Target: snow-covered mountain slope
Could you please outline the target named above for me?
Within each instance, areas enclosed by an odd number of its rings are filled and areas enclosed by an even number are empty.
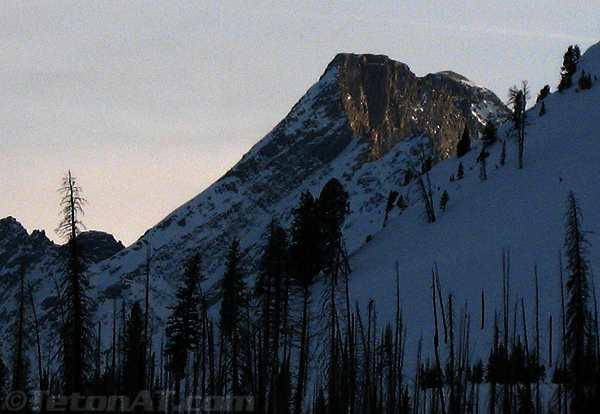
[[[445,189],[450,197],[445,213],[438,211],[436,223],[428,223],[419,218],[424,208],[416,202],[400,216],[391,218],[386,228],[374,235],[372,241],[355,252],[351,257],[352,273],[351,296],[364,305],[373,298],[381,318],[388,321],[393,317],[396,304],[395,294],[396,262],[400,281],[400,301],[408,331],[407,350],[414,358],[419,338],[423,335],[423,356],[432,356],[434,330],[431,291],[432,270],[437,264],[444,296],[452,294],[456,317],[466,305],[471,319],[472,346],[476,357],[486,358],[492,347],[495,312],[502,313],[503,275],[503,250],[510,258],[510,307],[518,306],[518,334],[524,339],[520,300],[524,302],[530,342],[534,331],[535,291],[534,277],[536,266],[539,280],[541,334],[543,338],[541,356],[546,367],[550,360],[549,351],[559,349],[561,308],[559,254],[564,251],[566,200],[571,190],[579,200],[583,218],[583,229],[591,231],[588,235],[592,268],[600,265],[600,86],[597,82],[591,89],[577,91],[577,81],[583,71],[593,77],[600,74],[600,43],[582,55],[572,88],[544,99],[547,115],[538,116],[540,104],[529,111],[524,150],[524,168],[518,170],[516,142],[507,143],[507,164],[500,167],[501,142],[492,146],[487,161],[487,181],[479,178],[480,165],[475,162],[481,148],[481,141],[464,158],[453,157],[432,168],[431,177],[437,201]],[[451,182],[448,177],[455,175],[460,162],[464,164],[465,178]],[[554,322],[553,347],[549,346],[550,316]],[[484,295],[484,317],[485,329],[481,329],[482,291]],[[504,136],[505,125],[498,135]]]
[[[486,349],[495,310],[501,305],[502,248],[510,248],[512,300],[518,292],[531,310],[534,267],[537,263],[543,303],[542,314],[557,321],[558,255],[562,245],[566,193],[572,190],[581,201],[585,229],[600,229],[600,214],[594,181],[600,167],[600,118],[600,86],[578,92],[573,88],[545,99],[547,114],[538,118],[537,107],[530,111],[523,170],[516,169],[516,144],[508,142],[507,165],[497,167],[501,147],[498,143],[490,149],[487,181],[480,181],[476,159],[481,143],[475,142],[473,150],[459,160],[452,154],[466,123],[474,137],[487,119],[504,120],[508,109],[490,92],[449,71],[418,78],[404,65],[380,56],[338,55],[321,78],[291,110],[290,114],[233,167],[226,175],[201,194],[173,212],[131,246],[90,268],[92,293],[98,304],[96,315],[106,330],[102,338],[107,338],[116,300],[143,300],[147,263],[150,256],[150,302],[156,335],[160,335],[185,259],[200,251],[210,295],[216,301],[214,285],[222,275],[224,258],[230,240],[239,237],[251,275],[264,243],[265,232],[273,218],[286,225],[302,191],[309,190],[316,195],[329,179],[338,178],[350,193],[351,214],[343,231],[352,269],[350,284],[352,298],[364,306],[373,298],[382,320],[391,319],[395,303],[395,262],[399,266],[401,302],[409,335],[409,351],[415,351],[418,338],[423,333],[425,346],[431,342],[430,278],[432,266],[437,263],[444,293],[454,292],[457,309],[467,301],[476,326],[482,290],[486,298],[486,327],[473,340]],[[422,149],[440,162],[430,171],[436,204],[445,189],[451,197],[445,212],[437,211],[437,221],[427,224],[414,183],[405,185],[405,170]],[[47,275],[58,270],[33,272],[39,287],[35,295],[43,313],[51,310],[47,297],[55,290]],[[386,199],[390,190],[399,191],[410,204],[401,215],[394,209],[384,229]],[[596,45],[582,57],[580,66],[588,73],[600,73],[600,46]],[[465,166],[465,179],[450,182],[450,175],[456,175],[459,162]],[[16,279],[4,300],[15,295]],[[593,249],[592,261],[597,263],[598,253]],[[590,236],[593,246],[597,245],[595,235]],[[503,139],[506,125],[498,133]]]
[[[286,118],[258,143],[226,175],[205,191],[172,213],[131,246],[95,269],[93,280],[100,297],[110,297],[124,289],[134,297],[139,295],[145,273],[148,249],[151,248],[152,297],[157,303],[168,304],[172,298],[173,281],[181,274],[182,263],[196,251],[201,252],[208,285],[214,284],[222,276],[225,248],[234,237],[239,238],[247,260],[246,265],[252,269],[262,247],[269,223],[274,219],[286,224],[303,190],[317,192],[332,176],[340,179],[352,195],[353,211],[347,226],[349,251],[353,251],[363,244],[366,236],[382,226],[385,200],[390,189],[401,185],[409,149],[422,144],[439,161],[451,155],[466,124],[475,138],[488,118],[497,122],[507,117],[507,108],[493,93],[451,72],[417,78],[407,67],[384,56],[339,54],[330,64],[321,78],[292,109]],[[108,315],[112,305],[107,305],[103,311]]]
[[[8,332],[7,330],[15,320],[16,310],[16,299],[19,294],[21,274],[25,277],[27,292],[31,292],[37,300],[39,322],[50,332],[55,319],[54,308],[61,271],[64,265],[64,247],[56,244],[47,237],[44,231],[34,231],[29,234],[25,228],[13,217],[8,217],[0,220],[0,321],[2,321],[0,338],[5,339]],[[82,259],[87,266],[92,266],[112,256],[124,248],[121,242],[116,241],[112,235],[98,231],[85,231],[78,236],[78,240],[84,251]],[[49,334],[48,339],[56,335]]]

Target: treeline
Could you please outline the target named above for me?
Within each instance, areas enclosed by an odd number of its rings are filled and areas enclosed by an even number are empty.
[[[215,411],[215,405],[202,405],[215,396],[250,397],[222,410],[252,410],[263,413],[524,413],[588,413],[597,412],[600,382],[600,341],[596,295],[588,259],[589,240],[581,225],[580,205],[572,193],[567,200],[564,253],[566,275],[560,274],[562,307],[554,324],[550,318],[550,338],[541,338],[537,273],[535,277],[535,325],[528,327],[524,300],[515,300],[510,291],[510,252],[503,252],[503,300],[494,320],[492,346],[487,357],[472,354],[471,332],[475,324],[484,329],[485,292],[481,293],[482,319],[473,316],[467,307],[458,307],[452,294],[444,298],[436,265],[431,273],[432,343],[421,338],[417,350],[406,350],[407,331],[401,310],[399,275],[396,271],[396,310],[393,319],[379,320],[376,303],[372,299],[364,308],[352,301],[348,288],[350,269],[341,231],[349,211],[348,193],[336,178],[328,182],[317,197],[305,191],[293,211],[290,229],[271,223],[254,285],[250,286],[238,238],[232,240],[227,250],[224,273],[218,284],[221,304],[211,312],[203,284],[201,251],[191,257],[182,268],[181,277],[160,344],[151,342],[148,290],[152,280],[149,266],[146,273],[146,296],[114,308],[111,339],[102,341],[100,324],[94,324],[93,302],[87,294],[88,284],[77,241],[84,201],[70,172],[63,181],[63,218],[60,230],[67,240],[56,311],[60,322],[57,328],[58,345],[51,360],[42,361],[40,328],[31,294],[22,271],[18,309],[8,363],[0,363],[0,383],[4,399],[18,389],[30,397],[19,411],[25,412],[48,407],[33,398],[35,389],[50,395],[94,395],[121,396],[113,407],[91,406],[87,409],[113,408],[117,411],[158,409],[171,412],[179,409]],[[560,325],[561,349],[552,350],[552,328]],[[548,358],[541,357],[542,343],[548,343]],[[196,396],[194,407],[184,405],[188,396]]]

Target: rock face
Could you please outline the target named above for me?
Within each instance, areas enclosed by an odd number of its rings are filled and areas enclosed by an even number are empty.
[[[341,95],[341,102],[348,120],[348,125],[353,135],[364,138],[368,144],[365,160],[370,161],[378,159],[384,155],[397,143],[415,133],[424,132],[431,138],[431,150],[436,161],[441,161],[454,153],[458,140],[467,124],[472,137],[476,137],[487,120],[498,123],[508,117],[508,110],[501,101],[490,91],[473,84],[465,78],[452,72],[444,72],[420,78],[411,72],[408,66],[402,63],[393,61],[386,56],[376,55],[338,54],[328,67],[338,69],[337,82]]]

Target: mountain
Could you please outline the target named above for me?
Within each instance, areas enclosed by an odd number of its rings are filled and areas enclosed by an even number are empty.
[[[204,271],[213,285],[222,274],[225,248],[234,237],[239,237],[246,259],[246,265],[252,267],[261,249],[268,224],[274,219],[285,224],[302,191],[319,189],[330,177],[338,177],[352,193],[353,211],[347,230],[349,249],[353,251],[363,244],[366,236],[380,228],[383,218],[381,212],[390,189],[401,186],[410,148],[422,143],[438,162],[452,155],[466,125],[475,139],[488,119],[499,124],[508,116],[508,109],[493,93],[452,72],[433,74],[420,78],[413,74],[406,65],[392,60],[385,56],[338,54],[328,66],[324,73],[275,128],[249,151],[233,168],[208,189],[173,212],[127,249],[102,264],[96,271],[97,288],[114,292],[117,286],[131,286],[136,292],[146,270],[147,247],[151,246],[152,276],[160,279],[159,285],[171,285],[180,276],[182,263],[197,250],[202,253]],[[120,275],[128,281],[114,280],[113,275]],[[157,289],[156,294],[163,298],[165,294]]]
[[[63,264],[65,251],[64,247],[55,243],[48,238],[44,231],[35,230],[30,234],[14,217],[8,217],[0,220],[0,319],[3,323],[2,334],[1,338],[7,339],[7,328],[13,320],[16,310],[15,298],[18,294],[18,288],[21,275],[24,274],[29,287],[36,297],[37,303],[41,306],[42,314],[41,321],[53,320],[51,305],[55,302],[57,285]],[[99,231],[85,231],[78,236],[79,241],[84,250],[82,260],[89,267],[105,260],[125,248],[121,242],[116,241],[112,235]]]
[[[483,144],[477,139],[487,119],[499,124],[499,137],[504,139],[509,131],[508,108],[491,92],[450,71],[417,78],[407,67],[384,56],[340,54],[330,63],[324,73],[277,126],[211,187],[166,217],[131,246],[108,257],[90,266],[92,296],[97,299],[97,316],[103,323],[102,338],[111,338],[110,325],[120,298],[144,300],[145,273],[149,270],[151,315],[157,340],[163,334],[163,325],[186,259],[199,251],[212,305],[218,302],[216,285],[222,275],[224,258],[231,239],[239,238],[251,281],[272,219],[286,226],[303,190],[317,195],[325,183],[336,177],[349,193],[351,211],[343,230],[351,271],[349,283],[350,296],[364,315],[371,299],[381,325],[393,319],[396,303],[396,277],[406,330],[407,369],[412,376],[419,341],[422,337],[423,359],[432,357],[433,339],[431,300],[431,270],[437,268],[444,301],[452,294],[457,318],[473,327],[470,348],[475,357],[488,357],[496,312],[502,308],[503,255],[510,258],[510,307],[524,306],[518,317],[532,327],[535,268],[540,282],[540,317],[545,342],[542,348],[544,363],[559,347],[560,292],[558,255],[563,247],[565,200],[571,190],[580,199],[585,229],[599,231],[600,213],[596,179],[600,166],[600,121],[600,89],[595,82],[591,89],[579,90],[575,87],[545,98],[546,115],[539,116],[539,105],[528,111],[523,169],[517,168],[516,142],[507,141],[507,165],[500,165],[501,142],[488,147],[487,180],[480,180],[478,158]],[[13,218],[0,220],[0,277],[14,281],[4,289],[2,320],[9,320],[10,300],[16,293],[17,256],[30,257],[24,252],[56,249],[41,232],[27,233]],[[57,271],[55,255],[36,263],[37,254],[31,256],[35,296],[43,314],[48,316],[54,290],[51,274]],[[427,223],[415,180],[410,180],[409,169],[426,170],[423,164],[430,159],[434,164],[429,171],[437,219]],[[580,59],[575,84],[582,74],[600,74],[600,43],[589,49]],[[391,190],[400,193],[408,203],[402,211],[394,207],[384,227],[386,201]],[[453,153],[466,125],[473,139],[472,150],[459,159]],[[591,233],[591,263],[600,260],[597,233]],[[444,212],[437,207],[444,189],[451,195]],[[455,179],[460,163],[466,174],[462,180]],[[549,335],[550,316],[554,322],[554,337]],[[315,298],[314,311],[318,312],[319,300]]]

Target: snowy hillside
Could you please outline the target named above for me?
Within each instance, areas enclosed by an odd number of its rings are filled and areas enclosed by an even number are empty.
[[[144,284],[148,251],[151,257],[151,300],[161,305],[153,308],[158,326],[164,319],[166,310],[164,306],[172,301],[173,288],[185,261],[195,252],[201,252],[208,287],[214,285],[222,275],[226,247],[235,236],[240,239],[247,266],[252,274],[264,242],[269,223],[273,220],[289,225],[291,210],[298,202],[301,191],[318,192],[330,178],[339,178],[351,194],[352,214],[346,225],[347,245],[350,252],[360,247],[368,235],[379,230],[383,224],[385,203],[389,191],[402,185],[404,178],[402,172],[413,159],[409,151],[423,145],[440,160],[451,154],[466,123],[474,137],[480,132],[486,118],[498,122],[507,117],[507,109],[492,92],[469,82],[463,77],[449,72],[418,78],[406,66],[382,56],[339,54],[330,65],[321,78],[292,109],[286,118],[258,143],[222,178],[201,194],[176,210],[148,232],[133,245],[91,271],[97,297],[104,299],[119,297],[139,298]],[[108,320],[113,311],[112,300],[101,302],[100,316]],[[217,300],[214,287],[208,292],[212,301]],[[393,136],[381,138],[386,130],[394,130]]]
[[[567,194],[572,190],[580,201],[584,221],[583,228],[593,232],[588,235],[591,246],[591,263],[597,268],[600,257],[600,203],[598,178],[600,173],[600,88],[596,85],[590,90],[576,91],[576,86],[561,93],[555,93],[545,100],[547,115],[538,116],[539,106],[530,109],[524,153],[524,169],[518,170],[516,142],[510,142],[507,148],[507,164],[499,167],[501,145],[498,141],[489,151],[487,181],[480,181],[477,159],[481,146],[481,141],[463,159],[451,158],[432,168],[431,175],[437,201],[445,189],[451,196],[445,212],[439,212],[435,223],[426,223],[421,217],[424,208],[418,201],[398,217],[392,218],[384,229],[375,234],[372,240],[352,255],[352,297],[364,305],[373,298],[383,320],[391,320],[395,307],[395,263],[398,263],[401,303],[408,330],[408,352],[416,352],[418,337],[423,336],[424,355],[431,356],[433,351],[433,316],[431,294],[431,270],[437,262],[443,295],[453,294],[457,314],[466,305],[471,318],[473,346],[477,357],[485,357],[492,347],[494,314],[502,311],[502,250],[510,252],[510,293],[511,307],[524,299],[530,331],[534,325],[535,297],[534,270],[537,265],[540,290],[540,322],[543,337],[548,338],[550,316],[554,320],[553,350],[559,349],[560,314],[559,253],[563,251]],[[582,70],[593,75],[600,74],[600,43],[587,51],[580,61],[580,71],[574,76],[575,84]],[[465,179],[451,182],[448,177],[455,175],[460,161],[465,166]],[[485,292],[485,329],[481,330],[481,293]],[[549,344],[544,342],[541,353],[544,363],[549,363]],[[502,138],[507,125],[498,132]]]
[[[451,294],[455,316],[469,323],[471,359],[486,358],[492,345],[495,318],[503,309],[503,275],[510,274],[509,305],[517,334],[525,339],[525,320],[530,331],[534,325],[535,271],[539,279],[542,364],[548,366],[559,348],[560,314],[559,256],[563,250],[567,194],[573,192],[580,202],[584,229],[589,231],[591,265],[600,264],[600,200],[597,181],[600,171],[600,84],[596,82],[591,89],[577,90],[577,81],[583,74],[600,75],[600,43],[581,56],[573,87],[544,99],[546,114],[539,116],[540,105],[528,111],[523,169],[517,168],[517,143],[508,137],[511,121],[499,125],[498,141],[488,148],[487,179],[481,179],[478,158],[483,146],[479,137],[487,119],[499,124],[509,116],[506,106],[491,92],[450,71],[417,78],[405,65],[381,56],[339,54],[320,79],[292,109],[287,117],[245,155],[225,176],[149,230],[134,244],[123,250],[111,237],[103,234],[81,234],[94,255],[89,259],[90,295],[95,300],[94,321],[101,328],[102,348],[116,354],[115,335],[118,309],[136,300],[144,302],[146,281],[149,277],[149,308],[154,350],[158,351],[164,339],[164,328],[186,260],[200,252],[210,313],[216,317],[227,248],[233,239],[239,238],[248,283],[252,288],[270,224],[275,221],[288,229],[302,193],[308,191],[316,196],[330,179],[338,179],[349,194],[350,212],[342,230],[350,268],[348,305],[366,315],[371,299],[377,313],[377,330],[393,320],[396,307],[396,279],[406,332],[406,378],[414,383],[418,344],[421,338],[423,361],[433,356],[432,268],[436,268],[445,302]],[[60,273],[60,249],[39,232],[29,234],[14,218],[0,220],[0,279],[3,289],[0,316],[4,322],[3,336],[14,319],[20,258],[28,262],[28,279],[42,322],[46,361],[56,357],[56,275]],[[435,222],[427,222],[416,176],[423,171],[428,171],[436,217]],[[323,313],[323,273],[313,292],[312,316]],[[474,139],[469,152],[460,158],[453,154],[465,129]],[[390,192],[397,192],[405,205],[392,207],[386,222],[386,206]],[[322,334],[322,320],[312,319],[313,335]],[[440,199],[445,190],[450,196],[444,212],[440,207]],[[502,142],[506,138],[506,165],[500,165]],[[319,378],[308,378],[309,385],[318,385]],[[457,177],[461,163],[465,178]],[[299,298],[289,305],[297,311]]]

